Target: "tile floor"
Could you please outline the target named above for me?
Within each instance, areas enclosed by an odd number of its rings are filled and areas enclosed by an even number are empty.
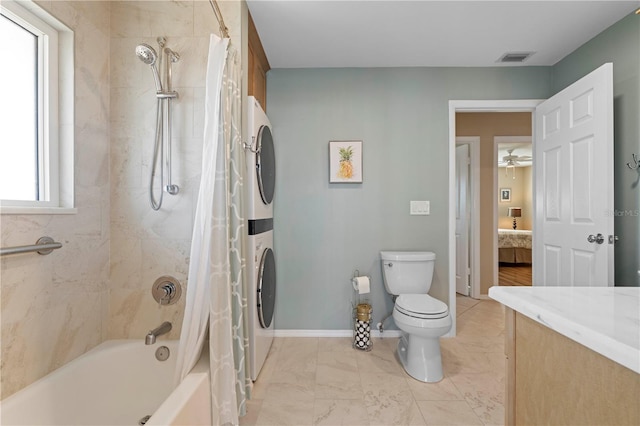
[[[408,376],[394,356],[397,338],[375,339],[372,351],[365,352],[351,348],[351,338],[276,338],[269,355],[253,389],[247,415],[241,418],[240,425],[471,425],[504,425],[504,316],[502,305],[490,300],[480,301],[458,296],[458,335],[454,338],[441,339],[441,344],[445,377],[441,382],[433,384],[422,383]]]

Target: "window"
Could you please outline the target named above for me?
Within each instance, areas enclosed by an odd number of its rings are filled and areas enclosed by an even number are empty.
[[[73,35],[71,31],[32,2],[14,2],[10,0],[3,0],[0,6],[0,54],[4,60],[0,71],[1,96],[0,101],[0,213],[68,213],[73,206],[73,132],[65,132],[65,136],[61,137],[66,124],[73,123]]]

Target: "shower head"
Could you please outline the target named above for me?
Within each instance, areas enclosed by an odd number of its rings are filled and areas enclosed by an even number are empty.
[[[156,51],[152,47],[145,43],[141,43],[141,44],[137,46],[135,51],[137,56],[140,60],[146,64],[151,66],[156,86],[157,92],[162,92],[162,86],[156,64],[158,57]]]
[[[141,61],[148,65],[154,65],[158,57],[156,52],[150,45],[143,43],[135,47],[136,54]]]

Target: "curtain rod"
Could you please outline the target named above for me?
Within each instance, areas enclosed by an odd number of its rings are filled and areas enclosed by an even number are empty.
[[[219,27],[221,35],[226,38],[230,38],[228,30],[228,27],[225,25],[223,17],[216,0],[209,0],[209,2],[213,10],[215,16],[219,24]]]

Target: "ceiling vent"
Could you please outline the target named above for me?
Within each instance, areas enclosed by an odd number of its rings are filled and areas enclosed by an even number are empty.
[[[497,62],[502,63],[522,63],[532,56],[536,52],[512,52],[510,53],[506,53],[499,58]]]

